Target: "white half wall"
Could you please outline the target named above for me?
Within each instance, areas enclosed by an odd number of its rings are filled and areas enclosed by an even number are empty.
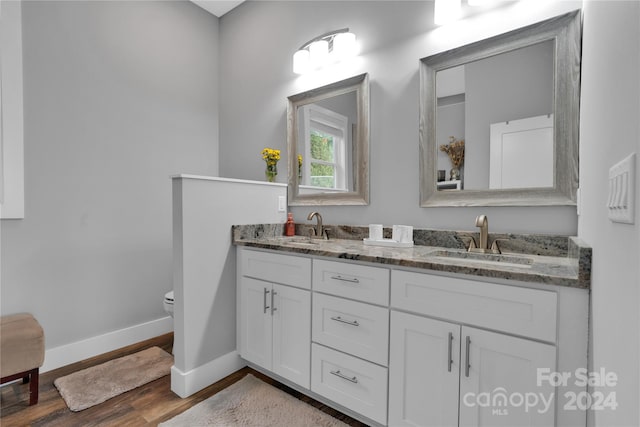
[[[240,368],[242,364],[236,353],[236,260],[235,249],[232,245],[231,225],[262,223],[285,223],[286,211],[278,212],[278,200],[281,196],[286,200],[286,184],[181,175],[173,178],[173,243],[174,291],[174,351],[175,362],[172,372],[172,390],[182,397],[187,397]]]

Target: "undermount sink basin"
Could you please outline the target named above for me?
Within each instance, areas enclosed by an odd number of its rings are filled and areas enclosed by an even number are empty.
[[[469,252],[457,250],[437,250],[428,254],[433,257],[451,262],[477,263],[499,266],[523,268],[530,268],[534,260],[525,256],[520,256],[500,254],[488,254]]]

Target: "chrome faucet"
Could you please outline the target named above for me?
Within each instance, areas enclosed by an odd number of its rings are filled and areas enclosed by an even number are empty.
[[[315,235],[312,235],[311,238],[320,239],[325,239],[325,231],[323,227],[322,217],[319,212],[312,212],[308,215],[307,220],[312,220],[315,215],[317,222],[315,230]]]
[[[475,220],[475,226],[480,228],[479,239],[479,245],[476,245],[475,239],[472,236],[468,251],[470,252],[491,253],[496,254],[500,254],[501,252],[496,239],[493,243],[490,248],[488,242],[488,219],[486,215],[478,215]]]

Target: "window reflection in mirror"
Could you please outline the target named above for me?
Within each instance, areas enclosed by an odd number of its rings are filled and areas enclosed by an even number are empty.
[[[553,187],[553,148],[554,62],[555,43],[553,39],[436,72],[437,107],[436,112],[436,142],[438,147],[449,146],[451,140],[464,141],[464,161],[459,168],[459,174],[451,173],[451,169],[456,169],[449,154],[442,149],[438,150],[437,169],[445,172],[445,179],[436,183],[438,191],[531,188]]]
[[[356,92],[354,91],[299,107],[298,112],[299,133],[298,140],[298,180],[301,194],[308,194],[314,191],[333,191],[337,192],[354,191],[354,181],[352,162],[354,124],[357,119],[357,105]]]

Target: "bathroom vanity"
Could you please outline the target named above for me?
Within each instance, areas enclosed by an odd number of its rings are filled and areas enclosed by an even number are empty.
[[[237,246],[237,347],[242,358],[255,368],[368,424],[397,426],[406,425],[436,426],[523,425],[529,426],[586,425],[586,412],[571,407],[571,398],[587,391],[575,379],[576,369],[587,368],[587,343],[590,249],[573,239],[564,237],[568,244],[555,255],[505,254],[499,257],[472,256],[459,248],[422,245],[406,248],[366,247],[361,240],[343,239],[321,240],[297,236],[285,238],[277,226],[234,226],[234,242]],[[569,380],[560,385],[550,380],[557,373],[570,373]]]

